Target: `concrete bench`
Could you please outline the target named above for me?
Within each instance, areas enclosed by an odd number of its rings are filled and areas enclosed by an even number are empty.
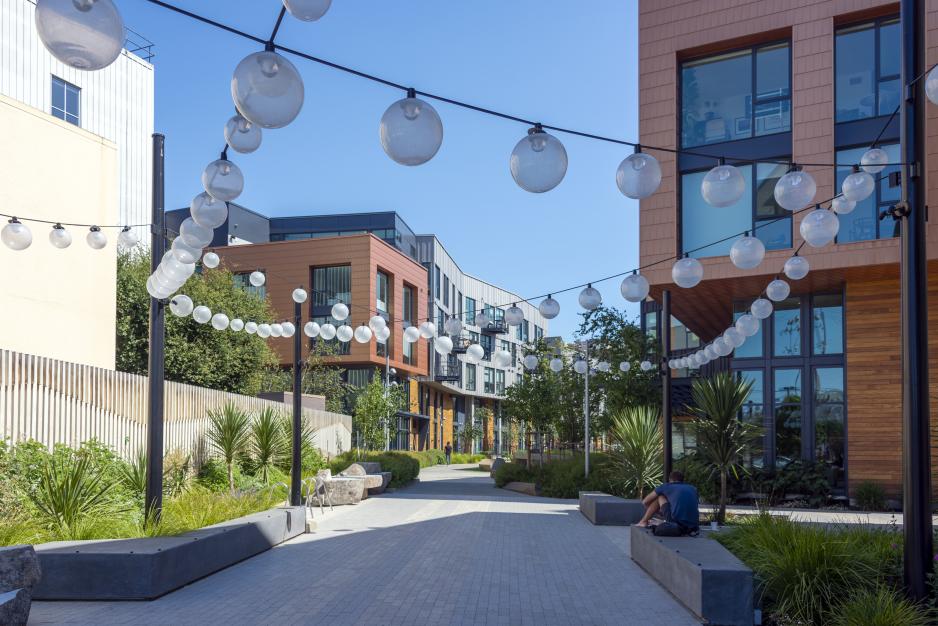
[[[392,472],[382,472],[380,463],[374,462],[359,462],[351,465],[338,475],[342,477],[362,478],[365,482],[365,490],[361,499],[366,499],[369,495],[376,495],[383,493],[390,481],[392,476]]]
[[[718,542],[702,534],[698,537],[655,537],[649,529],[632,526],[630,530],[631,558],[695,615],[706,623],[734,626],[751,626],[754,622],[753,591],[753,572]]]
[[[629,500],[610,495],[602,492],[592,492],[580,491],[579,496],[579,510],[593,525],[629,525],[639,522],[644,514],[645,508],[640,500]]]

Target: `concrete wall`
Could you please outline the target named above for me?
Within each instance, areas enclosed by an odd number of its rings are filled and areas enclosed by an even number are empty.
[[[33,235],[33,245],[18,253],[0,245],[0,303],[0,347],[82,364],[113,369],[115,362],[116,278],[116,229],[107,229],[108,247],[94,251],[85,242],[87,228],[69,227],[74,242],[65,250],[54,248],[47,238],[52,226],[28,222]],[[0,213],[51,220],[66,220],[77,223],[110,224],[118,223],[118,149],[112,142],[9,98],[0,95],[0,132],[8,149],[0,150],[0,167],[5,183],[0,186]]]

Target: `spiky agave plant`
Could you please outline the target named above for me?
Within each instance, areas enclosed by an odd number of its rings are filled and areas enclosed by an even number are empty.
[[[279,414],[271,407],[264,407],[251,424],[251,454],[253,463],[257,473],[262,481],[267,485],[270,481],[270,472],[279,462],[284,450],[284,437]]]
[[[44,466],[37,489],[30,496],[40,517],[48,527],[63,539],[80,538],[82,525],[87,524],[111,511],[114,507],[108,494],[116,483],[107,483],[95,470],[92,459],[86,454],[79,454],[71,459],[52,459]]]
[[[222,457],[226,465],[229,488],[233,493],[234,489],[233,467],[237,458],[247,451],[251,436],[250,417],[248,413],[231,403],[227,403],[219,409],[207,411],[210,422],[206,435],[212,449]]]
[[[279,455],[279,465],[285,472],[289,472],[292,461],[293,423],[293,419],[292,415],[285,413],[278,413],[279,426],[282,434],[281,439],[281,451]],[[301,417],[301,434],[300,438],[301,446],[301,458],[305,458],[308,451],[313,447],[314,441],[314,429],[305,415]]]
[[[127,489],[137,496],[143,496],[146,488],[147,457],[145,448],[140,447],[128,462],[120,464],[119,470],[121,481]]]
[[[647,489],[652,489],[662,481],[663,443],[658,408],[653,406],[632,406],[621,411],[612,418],[611,436],[614,444],[610,453],[610,458],[615,480],[623,484],[627,492],[637,494],[639,498],[643,498]]]

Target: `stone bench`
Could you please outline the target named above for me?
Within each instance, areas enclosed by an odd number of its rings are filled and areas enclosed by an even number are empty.
[[[331,504],[335,505],[358,504],[366,495],[366,485],[363,477],[352,477],[334,476],[326,480],[326,485],[330,498]]]
[[[34,587],[41,577],[39,561],[33,547],[28,545],[19,545],[0,548],[0,624],[17,626],[27,624],[30,611]]]
[[[630,532],[631,558],[696,616],[707,623],[729,626],[751,626],[754,622],[753,589],[753,572],[736,557],[716,541],[702,534],[698,537],[655,537],[649,529],[632,526]]]
[[[639,522],[644,514],[645,508],[640,500],[634,500],[624,499],[601,492],[592,492],[580,491],[579,496],[579,510],[593,525],[629,525]]]
[[[365,490],[361,499],[365,499],[370,495],[377,495],[384,492],[391,480],[392,472],[382,472],[380,463],[374,462],[358,462],[351,465],[337,476],[343,477],[360,478],[365,481]]]

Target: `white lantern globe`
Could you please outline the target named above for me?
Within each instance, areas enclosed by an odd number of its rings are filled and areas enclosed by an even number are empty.
[[[227,205],[224,201],[215,199],[207,192],[202,192],[194,197],[190,205],[190,215],[193,220],[200,225],[206,228],[213,229],[217,228],[224,224],[228,217],[228,209]]]
[[[212,319],[212,315],[211,310],[207,307],[203,305],[199,305],[194,308],[192,312],[192,316],[195,321],[200,324],[204,324],[208,322]]]
[[[213,269],[218,267],[220,263],[220,258],[216,253],[212,252],[208,252],[203,255],[202,260],[202,265],[209,269]]]
[[[282,331],[282,335],[284,338],[288,338],[293,337],[296,331],[296,328],[293,323],[287,321],[281,323]]]
[[[716,360],[719,356],[713,343],[706,346],[703,350],[703,354],[705,358],[705,362]]]
[[[828,210],[819,208],[809,212],[802,221],[799,229],[802,236],[807,243],[813,247],[823,247],[833,242],[839,231],[840,223],[836,214]]]
[[[451,336],[456,336],[460,334],[463,327],[461,322],[458,317],[452,316],[445,320],[444,325],[444,332]]]
[[[29,247],[32,242],[32,233],[28,226],[20,222],[17,218],[13,217],[9,221],[0,232],[0,240],[10,249],[16,251],[20,251]]]
[[[249,321],[245,323],[244,329],[247,334],[255,334],[258,328],[258,324],[252,321]]]
[[[404,330],[403,337],[404,341],[408,343],[413,343],[417,342],[420,338],[420,331],[418,327],[414,326],[409,326]]]
[[[170,299],[169,307],[172,314],[177,317],[186,317],[193,313],[194,304],[191,298],[184,294],[179,294]]]
[[[856,207],[856,201],[848,200],[844,195],[839,195],[831,200],[831,209],[836,213],[840,215],[846,215],[852,212]]]
[[[193,248],[203,248],[211,243],[214,235],[213,230],[202,226],[197,223],[190,217],[184,220],[180,225],[179,230],[179,237],[188,245]]]
[[[307,291],[300,287],[295,289],[294,289],[291,295],[292,300],[299,305],[307,301],[308,295]]]
[[[662,176],[660,165],[658,161],[654,156],[641,152],[637,148],[635,153],[625,158],[618,167],[616,173],[616,184],[622,194],[632,199],[643,199],[649,197],[659,188]]]
[[[768,318],[772,313],[774,307],[771,301],[765,298],[760,297],[753,301],[750,310],[753,316],[758,320],[762,320]]]
[[[927,98],[934,104],[938,105],[938,68],[932,68],[928,73],[926,78],[924,87]]]
[[[118,235],[118,244],[121,249],[125,251],[133,249],[139,242],[138,236],[128,227],[124,227]]]
[[[391,335],[391,329],[386,326],[373,333],[377,342],[382,343],[386,343]]]
[[[305,324],[303,330],[305,335],[310,338],[315,338],[319,336],[320,332],[320,326],[317,322],[311,321]]]
[[[608,362],[604,361],[600,361],[597,365],[597,370],[603,373],[608,373],[611,368],[610,364]]]
[[[596,310],[602,303],[602,298],[601,293],[590,284],[579,293],[578,300],[581,307],[588,311]]]
[[[511,360],[511,353],[505,350],[497,350],[493,353],[492,358],[493,364],[497,367],[502,368],[506,368],[510,366]]]
[[[861,158],[860,164],[862,169],[869,174],[876,174],[882,171],[889,163],[889,157],[886,151],[877,147],[873,147],[865,152]]]
[[[202,256],[202,249],[193,247],[186,244],[181,237],[177,237],[173,242],[171,246],[172,253],[178,262],[184,265],[193,264]]]
[[[35,12],[36,28],[43,45],[57,59],[70,67],[87,71],[100,70],[112,64],[121,53],[125,37],[123,20],[112,0],[37,0]]]
[[[92,226],[86,236],[86,241],[89,247],[96,250],[103,249],[107,244],[107,236],[98,226]]]
[[[636,303],[644,301],[648,295],[650,288],[648,281],[645,277],[637,272],[634,272],[621,281],[620,291],[624,299],[629,302]]]
[[[365,325],[361,325],[355,329],[354,334],[354,339],[359,343],[363,344],[368,343],[371,339],[373,335],[372,329]]]
[[[875,186],[875,182],[872,176],[868,173],[864,171],[855,171],[844,179],[841,190],[844,196],[849,200],[856,202],[861,202],[867,198],[873,193]]]
[[[779,279],[773,279],[768,285],[765,292],[768,299],[774,302],[780,302],[786,299],[790,293],[790,286],[786,281]]]
[[[557,138],[544,131],[539,124],[529,130],[527,135],[517,143],[511,154],[510,161],[510,172],[517,185],[527,191],[534,193],[543,193],[556,187],[564,178],[567,168],[567,154],[563,145]]]
[[[510,326],[519,326],[524,320],[524,312],[515,304],[514,304],[505,311],[505,321]]]
[[[446,355],[450,354],[453,348],[453,341],[447,336],[443,335],[434,340],[434,350],[441,355]],[[468,349],[467,354],[468,356]]]
[[[332,318],[338,321],[343,321],[348,318],[349,314],[349,309],[347,305],[341,302],[336,302],[331,308],[331,314]]]
[[[722,164],[713,168],[705,175],[701,185],[701,194],[705,201],[712,206],[719,208],[729,207],[739,201],[745,191],[746,186],[744,178],[738,169],[731,165]]]
[[[586,360],[582,359],[578,359],[573,363],[573,368],[576,373],[583,375],[587,373],[588,369],[588,365]]]
[[[244,154],[252,153],[258,149],[262,141],[262,131],[260,126],[254,124],[239,114],[236,114],[227,121],[224,130],[224,135],[226,143],[230,148],[237,152]]]
[[[244,58],[235,69],[231,83],[232,98],[239,113],[251,122],[264,128],[282,128],[294,120],[302,108],[304,100],[304,86],[300,74],[289,60],[275,52],[266,50],[251,54]]]
[[[283,328],[281,323],[271,323],[270,326],[270,335],[275,338],[281,337],[283,333]]]
[[[542,317],[546,319],[554,319],[559,315],[560,309],[559,302],[552,297],[550,293],[547,298],[540,302],[538,306],[538,310]]]
[[[431,322],[427,321],[420,324],[419,329],[421,337],[425,339],[430,339],[436,336],[437,333],[435,324]]]
[[[243,175],[239,167],[227,159],[218,159],[208,164],[203,171],[201,179],[205,191],[216,200],[226,202],[233,201],[243,192],[244,180]]]
[[[798,170],[793,170],[780,177],[774,188],[774,197],[777,203],[783,208],[790,211],[795,211],[813,203],[817,190],[816,182],[809,173]]]
[[[290,14],[300,20],[309,22],[318,20],[327,12],[331,5],[331,0],[283,0],[283,4]]]
[[[262,323],[257,326],[256,334],[260,337],[265,339],[271,336],[272,332],[271,331],[271,324]]]
[[[243,320],[239,318],[235,318],[230,321],[229,328],[235,332],[240,332],[245,328],[245,324]]]
[[[643,360],[640,364],[640,368],[643,372],[647,372],[653,369],[653,364],[649,361],[647,360]]]
[[[622,372],[628,372],[631,368],[631,363],[628,361],[623,361],[619,363],[619,370]]]
[[[810,265],[807,259],[801,256],[796,255],[786,260],[783,270],[784,274],[791,280],[801,280],[809,273]]]
[[[701,282],[704,272],[703,267],[697,259],[690,257],[685,257],[675,262],[672,267],[672,278],[677,285],[683,288],[692,288]]]
[[[737,268],[745,270],[752,269],[758,267],[764,259],[765,253],[765,246],[761,240],[747,234],[735,241],[732,246],[729,254],[731,261]]]
[[[529,354],[523,358],[523,364],[524,368],[530,371],[534,370],[538,367],[539,361],[537,356],[533,354]]]
[[[322,339],[327,341],[331,340],[335,338],[337,334],[337,329],[333,324],[329,323],[325,323],[320,326],[319,335]]]
[[[378,333],[382,329],[387,327],[387,322],[383,316],[379,315],[374,315],[369,319],[368,326],[373,333]]]
[[[437,112],[430,104],[416,97],[415,93],[410,89],[408,96],[391,104],[381,117],[379,128],[379,134],[382,147],[390,158],[401,165],[410,166],[420,165],[432,159],[440,148],[443,138],[443,125]]]
[[[230,323],[228,316],[223,313],[217,313],[212,316],[211,321],[212,326],[217,330],[223,330],[227,329]]]
[[[350,341],[354,335],[354,331],[351,326],[344,324],[336,328],[336,338],[341,342],[346,343]]]
[[[484,358],[485,354],[484,348],[479,343],[473,343],[466,349],[466,360],[471,364],[475,364],[479,362]]]
[[[728,356],[733,350],[733,346],[728,343],[724,338],[725,337],[720,336],[715,339],[712,345],[714,350],[718,356],[723,357]]]
[[[72,237],[69,231],[64,228],[61,224],[55,224],[49,234],[49,238],[50,242],[55,248],[62,249],[68,248],[72,242]]]
[[[723,339],[733,348],[739,348],[745,341],[747,337],[734,326],[731,326],[723,333]]]
[[[490,317],[484,311],[476,314],[474,320],[475,325],[481,328],[485,328],[492,321]]]
[[[263,272],[257,270],[252,272],[249,276],[249,282],[252,286],[256,287],[260,287],[264,285],[266,281],[266,278]]]
[[[559,373],[563,368],[563,362],[561,358],[556,357],[549,360],[549,369],[555,373]]]
[[[745,313],[738,318],[735,323],[736,329],[742,333],[746,337],[751,337],[758,333],[761,325],[759,319],[750,313]]]

